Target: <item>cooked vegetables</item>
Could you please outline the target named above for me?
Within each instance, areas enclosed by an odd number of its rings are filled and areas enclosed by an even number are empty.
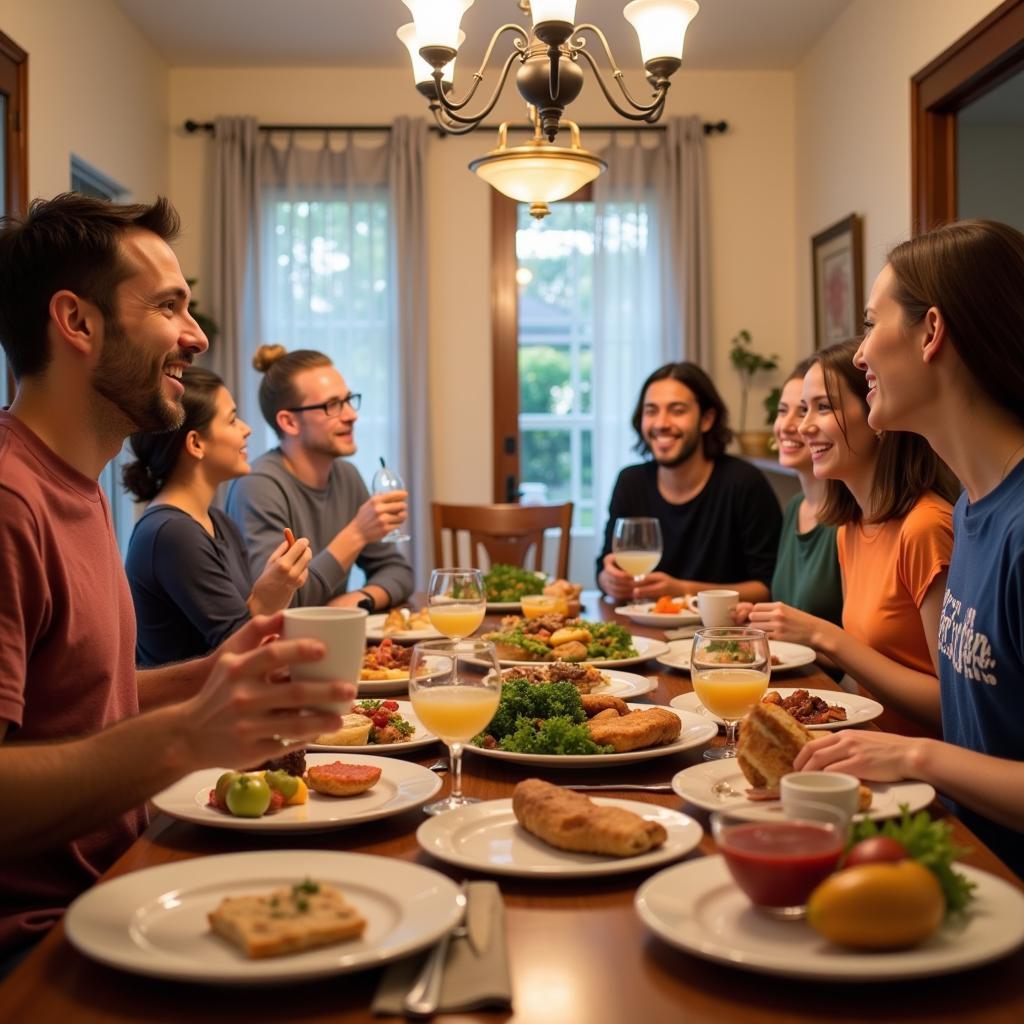
[[[484,576],[487,601],[492,602],[515,602],[525,595],[542,594],[546,580],[543,575],[511,565],[494,564]]]

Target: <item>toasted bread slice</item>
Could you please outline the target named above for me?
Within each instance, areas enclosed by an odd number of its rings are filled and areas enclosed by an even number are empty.
[[[364,792],[376,784],[382,773],[382,768],[368,765],[346,764],[340,761],[336,761],[329,764],[310,767],[307,772],[306,781],[309,787],[317,792],[333,796],[352,796]]]
[[[742,772],[753,787],[776,791],[782,776],[793,771],[793,761],[799,751],[814,736],[779,705],[758,702],[742,722],[737,747],[737,761]]]
[[[224,898],[208,918],[212,931],[240,949],[250,958],[262,958],[291,953],[355,938],[363,933],[367,922],[338,890],[329,885],[307,881],[288,888],[282,888],[267,894]]]

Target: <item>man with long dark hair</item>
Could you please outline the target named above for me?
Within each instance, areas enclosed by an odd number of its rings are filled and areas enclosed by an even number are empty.
[[[781,528],[780,507],[764,475],[751,464],[724,453],[732,437],[726,407],[709,376],[692,362],[668,363],[652,373],[642,387],[632,421],[638,439],[636,449],[646,461],[621,470],[611,498],[603,548],[597,564],[599,587],[617,600],[651,600],[663,595],[685,596],[714,586],[738,590],[741,601],[767,600]],[[664,553],[658,566],[637,587],[632,576],[617,565],[612,550],[613,523],[619,517],[654,517],[660,521]]]

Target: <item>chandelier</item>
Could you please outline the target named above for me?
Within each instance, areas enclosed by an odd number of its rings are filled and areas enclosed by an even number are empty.
[[[410,55],[417,90],[425,97],[442,133],[465,134],[479,126],[495,107],[514,64],[518,62],[516,85],[526,103],[533,136],[524,146],[508,147],[509,121],[498,126],[498,148],[471,162],[469,168],[502,194],[531,205],[531,213],[539,218],[549,213],[548,203],[567,197],[598,176],[608,166],[597,155],[581,147],[579,125],[564,117],[565,109],[579,96],[584,78],[581,62],[588,63],[609,105],[624,119],[654,124],[662,114],[672,74],[681,66],[685,29],[700,9],[696,0],[631,0],[622,11],[637,33],[647,81],[652,91],[648,102],[639,102],[630,94],[604,33],[594,23],[575,24],[577,0],[518,0],[517,6],[532,18],[532,34],[516,23],[503,24],[494,32],[466,95],[458,100],[453,94],[456,55],[466,36],[460,29],[461,18],[475,0],[403,0],[415,19],[396,31]],[[512,52],[506,57],[491,95],[474,114],[465,112],[484,78],[485,69],[502,35],[512,34]],[[617,99],[587,45],[587,35],[594,35],[603,50],[623,102]],[[561,127],[570,129],[570,146],[559,146],[554,143]]]

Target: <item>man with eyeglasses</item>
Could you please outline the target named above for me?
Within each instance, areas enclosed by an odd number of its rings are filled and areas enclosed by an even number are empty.
[[[293,603],[299,606],[360,606],[371,612],[404,601],[413,590],[413,572],[396,545],[380,542],[383,537],[407,518],[407,492],[401,491],[371,496],[357,469],[345,458],[356,453],[354,427],[361,401],[325,354],[310,350],[287,351],[280,345],[263,345],[257,350],[252,363],[263,375],[258,395],[263,415],[280,440],[280,445],[254,461],[251,474],[233,480],[227,499],[227,511],[238,524],[246,541],[252,566],[262,565],[279,545],[285,528],[309,539],[314,555],[306,584],[297,591]],[[353,564],[363,570],[367,580],[360,590],[348,591],[348,580]]]

